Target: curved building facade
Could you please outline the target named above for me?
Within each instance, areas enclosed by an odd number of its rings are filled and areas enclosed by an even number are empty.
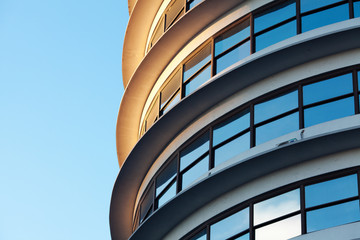
[[[112,238],[118,240],[156,239],[209,240],[235,239],[242,240],[257,240],[360,239],[360,69],[360,0],[228,0],[220,2],[216,0],[128,0],[130,19],[125,36],[123,52],[123,81],[125,90],[119,111],[116,136],[120,170],[114,186],[110,209],[110,225]]]

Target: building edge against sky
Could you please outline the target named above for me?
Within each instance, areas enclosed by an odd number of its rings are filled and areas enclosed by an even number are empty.
[[[215,0],[129,0],[129,22],[125,35],[123,53],[123,81],[125,90],[119,112],[116,135],[120,171],[114,186],[110,209],[110,226],[112,239],[291,239],[360,239],[360,204],[359,200],[360,178],[360,38],[360,1],[356,0],[228,0],[220,3]]]

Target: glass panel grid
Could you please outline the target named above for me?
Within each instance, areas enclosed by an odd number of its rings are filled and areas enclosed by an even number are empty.
[[[211,47],[209,43],[207,46],[206,46],[194,56],[187,62],[184,65],[184,77],[183,81],[185,82],[187,80],[194,74],[211,60]]]
[[[250,41],[246,41],[241,45],[233,49],[222,56],[216,59],[216,73],[218,73],[235,63],[246,57],[250,55]]]
[[[192,167],[184,173],[183,172],[182,179],[182,189],[184,189],[193,183],[198,178],[209,170],[208,168],[209,158],[210,157],[206,156]]]
[[[317,1],[311,0],[301,0],[300,3],[300,7],[301,13],[303,13],[309,11],[326,6],[330,5],[331,4],[337,3],[343,1],[341,0],[315,0]]]
[[[184,169],[197,159],[202,155],[207,152],[209,151],[209,131],[201,136],[183,150],[180,154],[180,172]]]
[[[204,69],[189,82],[185,84],[185,96],[189,95],[190,94],[200,87],[201,85],[211,78],[211,66],[209,65]]]

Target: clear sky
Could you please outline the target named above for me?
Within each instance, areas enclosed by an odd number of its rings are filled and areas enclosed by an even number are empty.
[[[108,218],[111,193],[119,168],[117,163],[115,141],[115,128],[118,110],[123,92],[121,72],[121,59],[123,39],[128,17],[127,0],[0,0],[0,186],[0,240],[7,240],[93,240],[111,239]]]

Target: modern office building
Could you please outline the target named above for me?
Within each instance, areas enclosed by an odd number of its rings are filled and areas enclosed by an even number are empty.
[[[110,209],[110,223],[112,238],[116,240],[156,240],[160,239],[175,240],[218,240],[222,239],[257,240],[360,239],[360,113],[360,0],[132,0],[128,0],[130,18],[125,36],[123,52],[123,81],[125,90],[119,112],[116,136],[120,171],[114,186]]]

